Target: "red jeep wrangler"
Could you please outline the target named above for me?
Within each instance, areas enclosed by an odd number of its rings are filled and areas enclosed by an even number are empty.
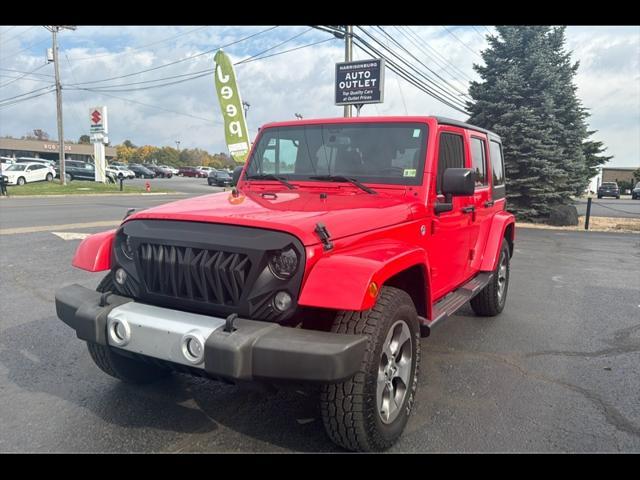
[[[420,363],[420,341],[435,323],[451,315],[468,301],[479,316],[494,316],[504,309],[514,242],[514,216],[505,210],[505,178],[500,138],[493,133],[465,123],[437,117],[380,117],[294,121],[269,124],[261,128],[246,165],[234,172],[237,189],[169,203],[128,215],[118,229],[90,236],[80,244],[72,264],[87,271],[109,271],[95,291],[73,284],[56,292],[57,315],[86,342],[92,358],[101,370],[123,381],[143,383],[175,371],[234,381],[256,381],[279,385],[307,382],[320,384],[322,418],[330,439],[348,450],[378,451],[390,447],[403,432],[414,402]]]

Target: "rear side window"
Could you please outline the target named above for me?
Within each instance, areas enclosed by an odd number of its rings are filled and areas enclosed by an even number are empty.
[[[438,166],[436,190],[438,194],[443,193],[441,189],[444,172],[447,168],[465,168],[463,141],[463,137],[461,135],[450,133],[440,133]]]
[[[504,162],[502,152],[502,147],[500,143],[492,140],[490,142],[490,153],[492,169],[492,181],[493,185],[492,190],[492,196],[493,200],[498,200],[506,197]]]
[[[488,179],[486,173],[485,144],[483,140],[472,136],[471,144],[472,168],[476,174],[476,179],[475,183],[477,187],[480,187],[488,184]]]
[[[502,155],[501,145],[498,142],[492,141],[490,143],[490,149],[492,169],[493,183],[494,186],[504,185],[505,181],[504,174],[504,165]]]

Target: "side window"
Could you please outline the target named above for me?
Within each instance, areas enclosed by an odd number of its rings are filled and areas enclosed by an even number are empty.
[[[504,165],[501,146],[498,142],[494,141],[490,141],[490,149],[492,169],[493,175],[493,185],[496,186],[504,185],[505,181],[504,170]]]
[[[485,142],[481,139],[475,137],[471,137],[471,146],[472,168],[476,174],[476,186],[480,187],[488,184],[488,179],[486,173]]]
[[[464,145],[463,138],[461,135],[450,133],[440,133],[439,147],[438,166],[436,189],[438,195],[442,193],[441,187],[444,171],[448,168],[465,168],[464,153]]]

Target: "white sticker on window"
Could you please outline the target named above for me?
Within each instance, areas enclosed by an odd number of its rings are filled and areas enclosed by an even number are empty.
[[[268,143],[268,146],[275,146],[276,144],[276,140],[275,138],[271,138]]]
[[[416,169],[404,169],[403,173],[403,177],[415,177],[417,172],[416,173]]]
[[[418,138],[420,135],[420,129],[414,129],[413,136],[414,138]]]

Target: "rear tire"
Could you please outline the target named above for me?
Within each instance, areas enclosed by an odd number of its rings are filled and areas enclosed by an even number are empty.
[[[483,316],[495,316],[502,312],[506,303],[509,279],[510,263],[510,250],[507,240],[503,238],[497,268],[494,270],[492,280],[485,286],[483,290],[470,301],[471,306],[476,315]]]
[[[171,373],[169,369],[124,356],[115,352],[113,348],[92,342],[86,342],[90,354],[93,361],[102,371],[115,378],[127,383],[138,384],[143,384],[150,383],[167,376]],[[99,283],[96,289],[99,292],[116,291],[111,272]]]
[[[344,311],[337,314],[332,327],[332,332],[355,334],[366,334],[369,338],[367,348],[359,371],[352,377],[342,383],[323,385],[321,391],[321,413],[326,432],[333,442],[346,449],[356,451],[383,451],[392,446],[401,435],[406,425],[414,402],[420,363],[420,333],[416,310],[411,298],[406,292],[392,287],[383,287],[374,307],[366,311]]]

